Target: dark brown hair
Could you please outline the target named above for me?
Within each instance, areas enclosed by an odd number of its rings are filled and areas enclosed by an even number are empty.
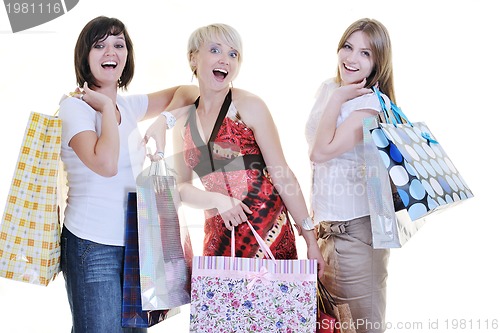
[[[74,64],[77,83],[79,87],[83,87],[84,82],[87,82],[90,87],[94,86],[99,87],[96,82],[95,78],[91,72],[88,57],[91,49],[96,43],[105,39],[110,35],[115,36],[119,35],[123,33],[128,53],[127,59],[121,76],[118,82],[118,87],[126,89],[133,77],[135,68],[134,64],[133,45],[125,26],[120,20],[103,16],[99,16],[88,22],[82,30],[78,38],[74,51]]]

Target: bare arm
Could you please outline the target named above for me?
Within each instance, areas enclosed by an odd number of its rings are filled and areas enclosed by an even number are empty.
[[[226,227],[229,229],[242,223],[247,220],[247,215],[252,213],[248,207],[239,200],[230,197],[221,193],[205,191],[193,185],[192,182],[193,172],[186,165],[184,161],[183,134],[184,127],[180,126],[176,126],[173,133],[174,137],[174,164],[177,175],[177,182],[181,201],[191,207],[199,209],[217,209],[219,213],[224,221]],[[185,123],[185,119],[181,119],[181,123]]]
[[[374,114],[374,110],[358,110],[351,114],[337,129],[337,121],[341,108],[342,104],[351,99],[371,92],[371,90],[364,87],[364,81],[358,84],[353,84],[337,88],[332,94],[329,100],[318,126],[313,144],[312,144],[309,152],[311,161],[316,162],[324,162],[332,159],[352,149],[356,144],[362,140],[363,133],[362,130],[362,119]]]
[[[174,110],[193,103],[198,95],[198,89],[196,85],[176,86],[152,93],[148,94],[148,108],[144,119],[150,119],[158,116],[163,111],[168,110],[166,109]]]
[[[305,200],[298,181],[286,161],[282,149],[277,129],[270,113],[264,102],[259,98],[253,95],[247,95],[243,92],[242,98],[236,98],[237,107],[244,123],[251,128],[264,158],[266,165],[274,185],[295,222],[301,224],[309,215]],[[324,270],[325,264],[318,247],[314,230],[304,230],[299,226],[298,228],[305,240],[308,248],[308,258],[317,260],[319,269],[318,273],[320,277]]]
[[[198,86],[190,85],[192,86],[183,86],[171,88],[155,93],[148,95],[149,100],[147,116],[153,115],[158,117],[149,127],[146,131],[143,141],[146,145],[150,138],[154,138],[156,145],[156,150],[155,154],[159,152],[164,152],[166,141],[166,135],[167,125],[166,118],[162,115],[159,114],[164,111],[169,111],[176,119],[180,119],[185,115],[188,108],[184,107],[194,103],[199,94]],[[173,92],[172,96],[169,95]]]
[[[85,96],[85,102],[90,105],[93,109],[102,114],[101,135],[98,137],[96,132],[92,131],[84,131],[77,134],[70,140],[69,144],[83,163],[92,171],[104,177],[111,177],[117,174],[118,170],[119,146],[119,141],[118,124],[115,112],[116,108],[111,99],[103,94],[94,91],[88,88],[87,83],[84,84]]]

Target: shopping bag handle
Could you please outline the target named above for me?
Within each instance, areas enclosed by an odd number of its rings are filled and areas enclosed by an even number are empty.
[[[382,110],[385,118],[385,122],[388,123],[392,122],[393,125],[408,123],[411,127],[415,127],[409,120],[400,108],[391,101],[390,102],[392,114],[395,116],[393,117],[390,116],[386,106],[385,100],[382,97],[379,90],[375,87],[371,87],[377,96],[381,105]],[[432,137],[430,133],[426,132],[422,132],[421,135],[427,142],[427,144],[438,144],[439,142]]]
[[[323,298],[324,297],[325,298],[328,303],[335,305],[337,305],[337,303],[334,297],[330,293],[321,281],[318,278],[317,285],[317,294],[323,297],[319,297],[324,308]]]
[[[255,230],[249,221],[247,220],[246,222],[251,230],[259,245],[264,252],[266,256],[274,261],[276,261],[276,260],[269,247],[262,238]],[[233,227],[231,231],[231,257],[235,257],[235,228]]]
[[[385,120],[386,123],[391,123],[394,125],[407,123],[413,127],[413,125],[407,117],[399,107],[390,100],[390,105],[391,109],[390,111],[394,117],[391,117],[387,108],[385,100],[382,97],[380,92],[378,88],[372,86],[372,89],[377,96],[381,105]]]
[[[149,169],[148,176],[167,176],[171,175],[176,174],[175,170],[169,167],[165,159],[162,159],[158,161],[151,161],[151,164]]]

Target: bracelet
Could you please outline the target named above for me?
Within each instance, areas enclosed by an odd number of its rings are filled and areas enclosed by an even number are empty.
[[[165,111],[160,113],[166,118],[166,120],[167,128],[170,129],[174,127],[176,122],[176,118],[171,112]]]
[[[302,228],[306,230],[313,230],[315,227],[315,223],[311,217],[308,217],[302,220]]]

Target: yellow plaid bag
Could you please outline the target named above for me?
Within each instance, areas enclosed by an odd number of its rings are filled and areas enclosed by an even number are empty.
[[[32,112],[29,118],[7,200],[0,228],[0,277],[41,285],[46,285],[59,274],[60,250],[60,231],[58,203],[58,183],[60,159],[61,135],[61,120],[53,116]]]

